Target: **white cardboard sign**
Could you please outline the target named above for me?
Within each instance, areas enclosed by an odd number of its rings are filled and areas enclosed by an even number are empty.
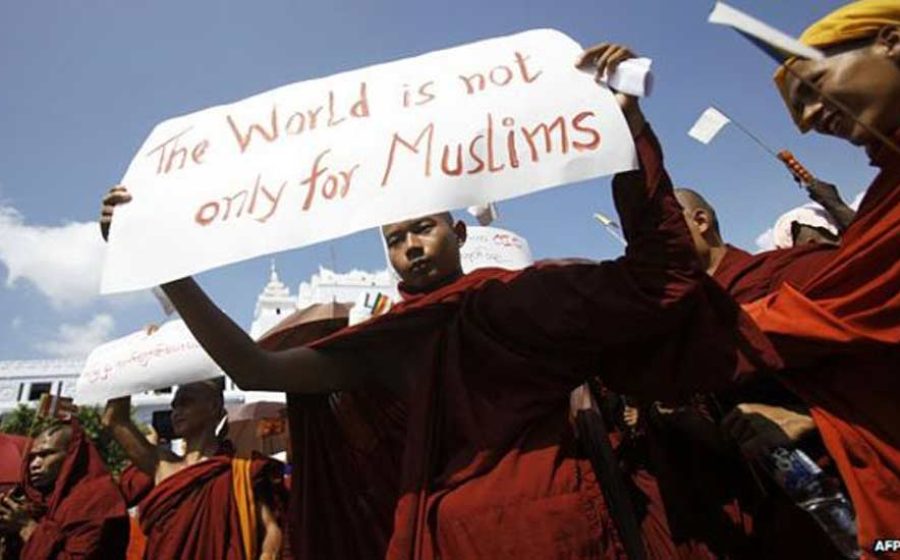
[[[244,100],[168,120],[156,126],[129,166],[122,181],[134,199],[116,210],[102,283],[103,293],[140,289],[247,258],[324,241],[383,224],[435,212],[493,202],[576,181],[636,168],[636,156],[627,125],[611,93],[573,66],[582,48],[565,34],[545,28],[276,88]]]
[[[182,320],[165,322],[157,331],[150,334],[143,330],[101,345],[92,351],[76,384],[76,404],[104,404],[109,399],[161,388],[214,378],[223,375],[219,368],[200,346]]]
[[[498,228],[490,227],[468,227],[466,240],[460,251],[461,260],[463,271],[467,273],[480,268],[502,268],[510,270],[520,270],[533,264],[533,258],[527,240],[512,232]]]

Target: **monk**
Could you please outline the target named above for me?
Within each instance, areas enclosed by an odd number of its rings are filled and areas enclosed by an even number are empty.
[[[125,504],[100,455],[76,420],[56,422],[36,437],[23,463],[23,493],[7,493],[0,500],[0,531],[18,533],[22,542],[20,558],[24,560],[79,559],[83,558],[124,559],[128,540],[129,525]]]
[[[242,388],[307,393],[366,394],[373,385],[387,390],[402,404],[408,418],[395,453],[402,459],[386,546],[370,529],[386,524],[364,508],[353,519],[335,516],[342,504],[312,503],[290,530],[301,539],[291,550],[305,558],[471,559],[554,558],[586,559],[623,557],[622,545],[589,460],[578,453],[568,416],[570,391],[597,374],[613,389],[654,397],[685,398],[696,390],[726,384],[739,358],[738,345],[755,361],[766,357],[764,344],[734,305],[699,267],[656,140],[634,98],[616,94],[636,144],[642,168],[613,179],[614,195],[629,248],[621,259],[611,262],[543,263],[521,271],[486,269],[463,275],[459,251],[466,238],[466,227],[445,212],[402,221],[382,227],[391,263],[400,276],[404,301],[386,314],[306,346],[275,352],[262,350],[206,297],[193,280],[183,279],[162,286],[201,344]],[[621,46],[601,45],[585,52],[579,65],[600,75],[633,55]],[[344,533],[340,543],[308,530],[308,525],[327,517]],[[108,223],[114,206],[130,195],[117,189],[106,198],[103,222]],[[324,469],[317,473],[321,485],[345,485]]]
[[[140,491],[144,494],[138,505],[141,528],[147,539],[145,557],[173,559],[278,559],[282,549],[282,533],[278,523],[277,487],[272,480],[281,476],[276,462],[261,458],[237,459],[228,441],[217,437],[216,428],[225,416],[221,379],[186,384],[179,387],[172,401],[172,421],[175,434],[185,440],[185,453],[182,457],[165,448],[152,445],[130,420],[130,397],[108,401],[102,420],[104,426],[123,447],[135,466],[153,479],[153,489]]]
[[[809,404],[814,421],[845,482],[857,512],[860,548],[871,553],[875,539],[896,535],[900,522],[900,410],[894,401],[900,390],[897,366],[900,361],[900,219],[900,77],[900,4],[894,0],[862,0],[844,6],[810,26],[799,40],[824,52],[823,60],[791,59],[776,75],[776,82],[798,127],[838,137],[864,148],[879,172],[860,204],[856,217],[844,233],[841,246],[811,279],[800,284],[784,283],[775,292],[745,307],[774,344],[787,368],[782,380]]]
[[[663,485],[675,502],[682,498],[682,491],[690,487],[683,480],[704,480],[693,496],[673,507],[688,512],[680,518],[705,517],[706,523],[694,523],[693,531],[702,539],[724,544],[730,554],[746,557],[789,558],[808,554],[820,558],[839,557],[838,552],[818,527],[787,500],[781,491],[769,485],[758,487],[746,464],[734,453],[730,442],[708,428],[722,420],[724,434],[739,445],[742,456],[751,461],[761,458],[773,448],[802,446],[808,454],[828,465],[830,461],[821,448],[820,439],[807,406],[772,376],[756,376],[746,378],[713,396],[704,397],[717,413],[714,418],[706,411],[681,409],[675,414],[660,416],[661,433],[656,441],[665,453]],[[715,210],[703,196],[691,189],[679,188],[674,192],[681,204],[699,256],[709,274],[739,302],[750,302],[772,293],[785,283],[800,285],[812,278],[835,254],[834,245],[803,245],[751,255],[723,241]],[[733,519],[733,527],[716,524],[716,512],[722,512],[722,504]],[[742,539],[734,528],[743,528],[748,539]],[[719,488],[725,491],[716,497],[714,489],[720,480]],[[732,539],[716,539],[731,530]]]

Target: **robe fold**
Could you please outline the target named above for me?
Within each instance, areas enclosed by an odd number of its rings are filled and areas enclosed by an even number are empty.
[[[857,513],[860,547],[871,552],[874,540],[896,533],[900,523],[900,410],[893,399],[900,394],[900,244],[900,158],[885,148],[873,161],[881,170],[861,203],[857,216],[843,236],[842,245],[811,279],[801,285],[784,284],[774,293],[745,307],[774,344],[787,369],[783,381],[809,404],[817,427],[846,484]]]
[[[706,550],[718,557],[751,559],[760,558],[784,559],[804,556],[803,551],[823,559],[836,557],[836,552],[819,529],[787,499],[776,495],[777,489],[760,487],[733,443],[722,435],[717,424],[694,406],[665,415],[653,415],[647,431],[648,446],[680,557]],[[730,245],[712,276],[737,302],[749,302],[769,294],[786,282],[800,286],[814,276],[836,251],[836,247],[825,245],[807,245],[769,251],[753,255]],[[723,415],[741,403],[764,403],[777,406],[798,406],[803,402],[772,376],[762,375],[738,379],[736,383],[716,393],[714,403]],[[796,539],[786,538],[785,527],[789,525]]]
[[[712,276],[738,303],[747,303],[771,294],[786,281],[795,286],[802,285],[819,272],[837,250],[834,246],[823,244],[807,244],[790,248],[772,250],[752,255],[738,248],[728,245],[726,253]]]
[[[239,518],[233,490],[232,463],[233,458],[231,452],[223,452],[201,462],[188,466],[157,484],[144,498],[139,505],[141,527],[147,538],[145,557],[149,559],[186,560],[246,560]],[[274,495],[273,481],[280,476],[280,466],[274,461],[259,458],[253,460],[250,473],[255,491]]]
[[[129,522],[124,500],[96,448],[89,440],[77,420],[71,419],[72,438],[52,491],[48,496],[44,496],[27,482],[27,459],[23,464],[24,489],[28,499],[46,512],[38,521],[38,526],[22,549],[20,559],[25,560],[59,560],[78,559],[115,560],[124,558],[129,536]]]
[[[152,489],[154,485],[153,478],[133,465],[129,465],[121,473],[119,479],[119,487],[128,508],[135,507]],[[139,522],[136,517],[130,513],[129,517],[130,533],[127,554],[128,560],[139,560],[143,558],[146,547],[146,537],[141,530]]]
[[[321,351],[356,355],[374,371],[403,380],[402,394],[383,398],[382,405],[396,398],[407,417],[395,436],[376,438],[402,457],[387,551],[371,549],[369,557],[395,560],[545,558],[570,559],[621,558],[623,551],[589,460],[579,454],[569,420],[569,393],[589,377],[599,375],[611,389],[658,398],[676,399],[730,382],[741,348],[757,361],[770,358],[765,340],[736,306],[699,267],[684,219],[662,164],[661,151],[649,128],[636,140],[642,169],[614,178],[614,197],[629,244],[625,256],[611,263],[545,263],[520,271],[481,269],[428,293],[410,294],[389,312],[312,344]],[[307,547],[301,558],[350,558],[308,528],[337,507],[332,504],[308,504],[316,509],[299,514],[299,542]],[[350,533],[372,522],[337,515],[333,520]],[[357,484],[352,481],[308,481],[303,486]],[[367,535],[346,535],[346,540],[366,541]],[[321,461],[318,475],[330,473]]]

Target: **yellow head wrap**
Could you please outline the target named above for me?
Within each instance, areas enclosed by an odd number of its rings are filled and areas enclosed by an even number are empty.
[[[875,36],[882,27],[896,25],[900,25],[900,0],[859,0],[839,8],[808,27],[798,39],[805,44],[817,48],[826,48],[843,43]],[[783,98],[787,101],[787,94],[785,86],[786,69],[781,65],[773,78]],[[800,115],[794,114],[792,108],[788,105],[795,123],[805,133],[809,128],[802,123]]]

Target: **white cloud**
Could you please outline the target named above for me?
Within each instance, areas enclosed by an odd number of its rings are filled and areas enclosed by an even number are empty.
[[[57,308],[86,305],[98,296],[101,270],[105,248],[100,236],[96,222],[72,222],[55,227],[29,225],[15,208],[0,205],[0,260],[7,269],[6,286],[12,288],[20,278],[30,282]]]
[[[115,328],[115,322],[112,316],[108,314],[98,314],[86,323],[81,325],[65,324],[60,325],[55,340],[46,341],[35,344],[34,347],[45,354],[54,357],[67,357],[84,358],[96,347],[109,339]]]
[[[761,234],[756,238],[755,243],[759,252],[771,250],[775,249],[774,239],[773,234],[773,229],[769,228]]]
[[[17,330],[23,325],[24,321],[22,317],[20,316],[15,316],[11,321],[10,325],[13,330]]]

